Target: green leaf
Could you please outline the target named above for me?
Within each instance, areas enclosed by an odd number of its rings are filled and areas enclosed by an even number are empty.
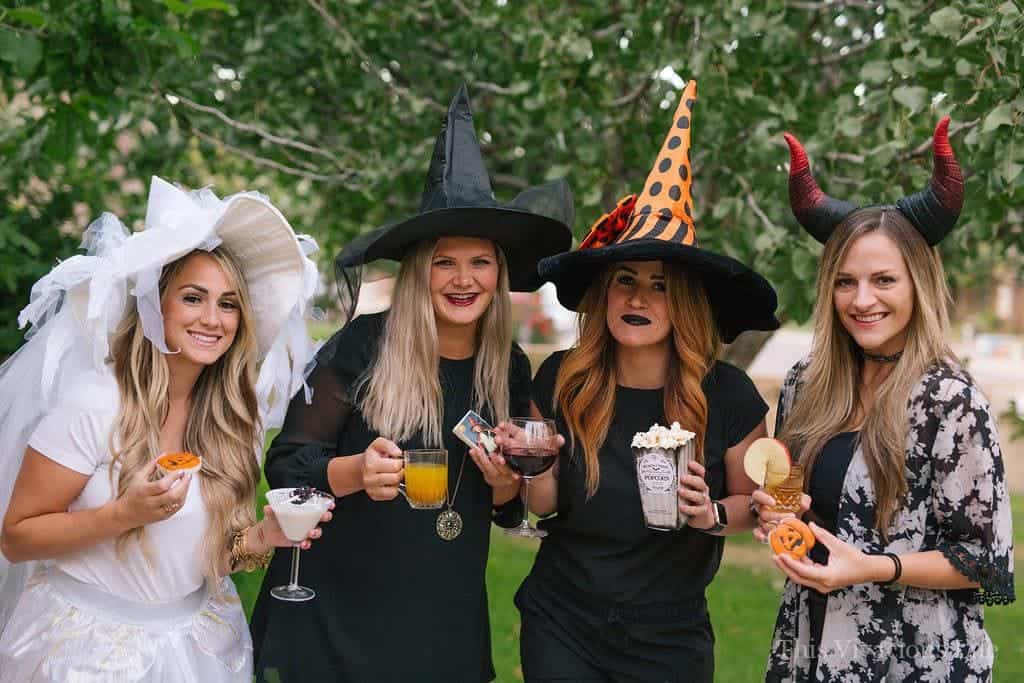
[[[566,45],[566,50],[569,56],[576,62],[582,62],[588,59],[592,49],[590,40],[584,37],[575,37]]]
[[[1004,125],[1013,126],[1012,109],[1010,102],[1005,102],[994,109],[986,116],[982,126],[982,133],[988,133]]]
[[[951,6],[947,6],[931,14],[929,19],[929,23],[933,33],[950,38],[954,38],[959,37],[963,21],[963,17],[959,10]]]
[[[860,120],[856,118],[846,118],[841,120],[838,126],[838,131],[843,135],[849,137],[857,137],[861,135],[862,131],[862,124]]]
[[[41,28],[45,25],[47,20],[45,15],[38,10],[31,8],[18,8],[6,11],[6,17],[24,24],[37,28]]]
[[[991,12],[990,8],[983,3],[975,2],[963,7],[964,13],[970,16],[981,18],[988,16]]]
[[[1007,157],[1001,169],[1001,174],[1004,180],[1008,185],[1012,184],[1024,169],[1024,165],[1017,163],[1011,158]]]
[[[163,4],[171,11],[175,14],[180,15],[187,15],[192,9],[188,3],[181,0],[162,0]]]
[[[791,265],[793,273],[802,281],[813,281],[817,266],[816,259],[812,253],[802,248],[798,248],[792,251],[791,260]]]
[[[897,88],[893,92],[893,98],[898,102],[911,110],[911,113],[915,113],[923,109],[927,100],[928,94],[927,90],[923,87],[915,86],[902,86]]]
[[[1004,16],[1017,16],[1021,15],[1021,11],[1013,1],[1007,1],[1000,5],[997,11]]]
[[[569,165],[556,164],[549,167],[545,175],[545,180],[553,180],[567,176],[572,172],[572,167]]]
[[[898,73],[903,76],[914,76],[917,72],[917,68],[914,62],[907,58],[898,58],[892,61],[892,68]]]
[[[192,9],[196,11],[222,11],[233,16],[237,13],[237,9],[233,4],[219,0],[192,0]]]
[[[966,77],[971,75],[975,68],[973,64],[965,59],[961,58],[956,61],[955,69],[957,76]]]
[[[860,78],[870,83],[880,84],[890,77],[892,72],[890,65],[884,61],[873,61],[865,64],[860,71]]]
[[[42,45],[36,37],[27,33],[23,33],[0,27],[0,59],[11,64],[16,74],[25,77],[32,73],[42,58]]]
[[[982,33],[989,28],[995,23],[995,17],[988,17],[972,29],[957,42],[957,47],[960,47],[972,44],[978,41]]]

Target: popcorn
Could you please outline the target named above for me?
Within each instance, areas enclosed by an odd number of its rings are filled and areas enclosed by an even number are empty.
[[[656,448],[675,449],[686,445],[695,437],[695,433],[682,429],[678,422],[673,422],[671,427],[666,428],[656,423],[646,432],[636,432],[630,445],[635,448]]]
[[[687,520],[686,516],[679,512],[677,492],[680,473],[686,471],[687,463],[695,457],[695,433],[682,429],[678,422],[674,422],[667,428],[655,423],[648,431],[635,433],[631,443],[636,461],[637,478],[646,526],[652,529],[667,531],[683,528]]]

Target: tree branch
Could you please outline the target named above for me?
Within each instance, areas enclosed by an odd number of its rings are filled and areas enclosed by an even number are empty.
[[[902,162],[917,157],[923,156],[931,149],[933,142],[933,136],[929,136],[926,140],[910,151],[898,156],[897,159]],[[981,123],[980,117],[972,121],[951,125],[949,131],[950,138],[963,131],[973,128]]]
[[[294,139],[288,138],[274,134],[258,126],[238,121],[217,108],[197,103],[180,94],[169,92],[165,94],[175,98],[188,108],[203,113],[213,115],[230,127],[243,132],[254,134],[267,141],[275,144],[296,149],[328,159],[340,169],[345,169],[346,165],[338,158],[326,150]],[[353,150],[343,149],[347,156],[359,157]]]
[[[868,9],[876,9],[880,3],[869,0],[840,0],[834,3],[824,2],[806,2],[794,0],[786,3],[787,8],[818,12],[825,9],[842,9],[846,7],[856,7]]]
[[[494,182],[501,185],[514,188],[519,190],[523,190],[529,187],[529,182],[525,179],[517,176],[506,174],[496,173],[490,176]]]
[[[204,132],[195,126],[191,126],[190,130],[198,137],[210,144],[221,147],[230,152],[260,166],[269,167],[287,174],[321,182],[340,182],[345,181],[357,175],[355,171],[350,170],[340,174],[326,174],[316,173],[285,165],[273,160],[262,157],[232,145]]]
[[[865,163],[866,158],[862,155],[850,153],[838,152],[829,152],[824,156],[830,160],[841,160],[857,164],[861,164]]]
[[[765,228],[771,229],[775,229],[777,226],[764,212],[754,198],[754,194],[749,183],[744,177],[737,175],[736,179],[743,188],[746,195],[746,203]]]
[[[402,97],[419,102],[425,106],[443,114],[447,112],[447,108],[435,100],[431,98],[414,93],[409,89],[397,83],[393,78],[387,81],[379,77],[380,69],[376,67],[374,61],[350,33],[316,0],[307,0],[308,4],[317,11],[326,23],[344,38],[362,60],[368,64],[377,74],[380,81],[387,87]]]
[[[643,95],[651,85],[652,79],[646,76],[637,87],[632,91],[622,96],[611,101],[610,105],[614,107],[620,107],[632,103]]]
[[[472,84],[475,89],[490,92],[499,95],[516,95],[517,93],[511,89],[494,83],[483,81],[474,81]]]
[[[623,28],[624,24],[621,22],[614,22],[608,26],[594,30],[591,35],[595,39],[600,40],[612,36]]]
[[[845,54],[838,51],[823,57],[815,57],[810,59],[809,63],[813,65],[821,65],[832,64],[843,60],[852,55],[865,51],[874,45],[875,40],[865,43],[861,42],[857,43],[852,46],[847,45],[848,50]]]

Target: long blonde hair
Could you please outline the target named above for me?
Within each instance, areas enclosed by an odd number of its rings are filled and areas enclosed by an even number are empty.
[[[892,207],[874,207],[858,210],[839,225],[825,246],[818,270],[814,333],[810,361],[801,379],[798,397],[780,435],[809,474],[820,451],[831,437],[852,427],[860,396],[862,359],[857,346],[836,315],[833,299],[834,284],[842,262],[856,240],[876,230],[890,238],[898,247],[909,273],[914,293],[914,304],[903,354],[876,390],[872,407],[865,417],[858,438],[877,497],[875,527],[884,535],[908,490],[904,469],[906,441],[909,429],[908,400],[914,387],[928,369],[938,363],[957,361],[944,340],[949,324],[948,306],[951,300],[940,256],[898,210]]]
[[[255,522],[253,503],[260,474],[256,453],[262,430],[254,388],[258,351],[248,290],[239,266],[227,252],[218,249],[208,252],[195,251],[163,267],[158,287],[162,296],[171,280],[181,271],[192,254],[207,253],[217,261],[236,292],[241,316],[235,339],[222,357],[202,370],[192,390],[191,405],[184,437],[184,448],[204,458],[198,482],[210,519],[203,543],[204,573],[209,583],[215,587],[222,558],[232,532]],[[121,465],[116,488],[118,497],[123,496],[132,477],[160,452],[159,435],[169,411],[168,394],[170,374],[166,358],[145,336],[137,310],[133,309],[123,320],[113,336],[111,347],[112,361],[120,393],[121,405],[111,443],[115,465]],[[117,539],[120,550],[130,537],[144,543],[144,526]]]
[[[566,353],[559,368],[554,389],[555,402],[570,431],[571,448],[579,440],[583,448],[587,496],[593,496],[598,489],[600,477],[599,452],[604,443],[613,415],[617,381],[615,359],[616,343],[608,328],[606,320],[608,291],[616,266],[612,265],[586,292],[579,307],[577,344]],[[717,358],[721,344],[710,304],[703,286],[698,277],[676,264],[665,263],[664,267],[669,316],[671,323],[671,353],[663,395],[665,420],[669,422],[679,421],[683,427],[694,432],[698,459],[702,462],[709,407],[701,384]]]
[[[430,295],[430,272],[437,239],[420,242],[403,259],[395,284],[391,307],[376,356],[370,368],[356,384],[357,402],[369,426],[375,431],[399,443],[408,440],[420,432],[425,446],[442,447],[443,394],[439,376],[440,352],[435,314]],[[512,340],[511,308],[507,264],[501,248],[494,244],[499,271],[497,290],[478,324],[474,370],[473,408],[480,413],[489,405],[495,421],[509,418],[509,369]]]

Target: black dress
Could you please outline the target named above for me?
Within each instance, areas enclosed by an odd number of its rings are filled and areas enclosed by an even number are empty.
[[[570,454],[567,447],[559,456],[557,515],[539,523],[550,534],[543,540],[531,572],[515,596],[522,618],[522,663],[526,680],[711,681],[713,676],[713,636],[704,595],[719,566],[725,539],[687,527],[675,532],[652,531],[645,526],[630,444],[634,433],[647,430],[656,422],[665,426],[663,391],[617,387],[614,414],[600,456],[600,485],[594,496],[587,501],[582,449]],[[706,479],[713,500],[726,496],[724,453],[742,440],[763,420],[768,408],[747,376],[734,366],[718,362],[703,383],[710,409],[705,444]],[[554,382],[564,351],[544,361],[534,381],[534,400],[543,414],[556,418],[559,430],[569,443],[567,428],[552,406]]]
[[[474,360],[440,360],[440,370],[444,399],[443,435],[449,454],[449,493],[455,493],[454,509],[461,514],[465,528],[454,541],[441,540],[435,529],[438,510],[412,510],[402,497],[387,502],[374,502],[362,491],[336,499],[333,521],[323,526],[323,537],[302,553],[299,582],[316,590],[316,598],[306,603],[285,603],[270,597],[269,588],[288,582],[291,550],[276,553],[264,580],[251,623],[257,681],[308,682],[426,681],[474,683],[493,680],[485,575],[492,518],[503,526],[513,526],[521,520],[522,506],[518,499],[492,511],[492,490],[451,429],[471,406]],[[373,361],[386,314],[358,318],[331,339],[318,356],[318,365],[308,380],[314,391],[313,404],[307,406],[301,392],[292,402],[283,428],[268,453],[265,473],[271,488],[308,485],[328,491],[327,462],[332,456],[361,453],[377,436],[349,400],[353,383]],[[527,357],[517,346],[513,351],[510,370],[511,414],[528,413],[531,371]],[[419,436],[398,446],[404,449],[423,448]],[[466,465],[456,494],[456,483],[464,455]],[[487,409],[483,417],[494,422]]]

